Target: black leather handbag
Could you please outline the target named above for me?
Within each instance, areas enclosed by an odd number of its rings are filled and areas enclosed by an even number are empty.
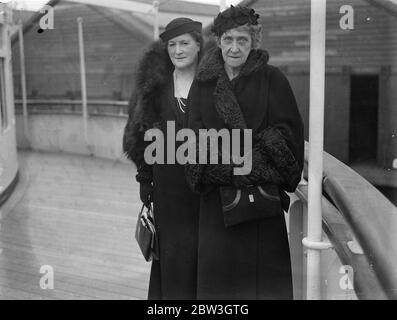
[[[278,186],[274,184],[267,184],[265,185],[250,185],[245,188],[238,189],[232,186],[220,186],[220,194],[224,219],[224,223],[227,228],[244,222],[278,216],[282,214],[282,202],[281,195]]]
[[[145,207],[143,204],[138,217],[135,233],[135,238],[137,242],[146,261],[159,260],[159,250],[158,237],[155,229],[153,211],[151,206],[145,211]]]

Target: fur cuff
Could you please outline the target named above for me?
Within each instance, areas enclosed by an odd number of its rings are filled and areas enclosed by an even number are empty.
[[[256,184],[273,183],[281,186],[284,182],[284,180],[274,166],[264,154],[262,154],[258,145],[253,146],[252,161],[252,168],[251,172],[248,177],[252,184]]]
[[[260,149],[263,155],[269,159],[283,179],[284,183],[282,186],[287,192],[294,192],[299,182],[300,182],[302,169],[295,157],[293,153],[287,145],[286,140],[278,129],[273,127],[269,127],[258,134],[257,138],[260,140]]]
[[[211,185],[215,184],[216,185],[230,185],[232,184],[233,166],[230,164],[209,164],[211,165],[206,165],[205,168],[203,176],[203,184]]]

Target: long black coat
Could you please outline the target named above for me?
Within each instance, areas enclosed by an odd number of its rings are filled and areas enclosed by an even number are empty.
[[[175,121],[177,130],[183,128],[186,123],[186,116],[177,107],[175,102],[172,75],[173,67],[162,45],[156,42],[145,54],[139,65],[137,76],[137,84],[129,105],[129,117],[125,128],[123,140],[123,148],[128,158],[136,164],[138,169],[137,181],[153,183],[154,192],[153,197],[155,224],[159,236],[160,260],[152,263],[148,299],[196,299],[197,251],[197,239],[199,204],[199,196],[191,191],[186,182],[183,166],[178,164],[160,164],[148,165],[144,160],[144,151],[149,142],[144,142],[144,134],[147,129],[158,128],[163,130],[166,142],[166,121]]]
[[[297,187],[303,166],[303,125],[292,90],[285,76],[277,68],[267,64],[268,56],[266,52],[261,50],[252,50],[238,77],[230,81],[226,75],[220,50],[215,48],[201,61],[196,79],[191,90],[190,103],[189,127],[196,131],[201,128],[229,129],[241,129],[248,128],[253,130],[253,168],[248,176],[250,183],[271,186],[279,190],[282,200],[267,213],[266,218],[246,222],[229,227],[225,226],[219,190],[219,185],[236,185],[232,172],[232,165],[188,165],[186,170],[188,182],[194,190],[201,192],[199,227],[199,241],[197,281],[197,298],[202,299],[292,299],[292,282],[289,247],[283,211],[288,207],[288,197],[283,190],[291,192]]]

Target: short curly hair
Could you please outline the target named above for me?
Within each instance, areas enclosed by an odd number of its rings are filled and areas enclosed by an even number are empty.
[[[262,34],[262,26],[261,24],[253,25],[246,24],[237,27],[233,29],[237,29],[239,31],[246,31],[251,36],[252,44],[252,49],[257,49],[261,46]],[[218,44],[220,43],[220,39],[223,34],[219,36],[213,33],[212,35]],[[231,29],[228,30],[223,33],[229,32],[227,31],[233,30]]]

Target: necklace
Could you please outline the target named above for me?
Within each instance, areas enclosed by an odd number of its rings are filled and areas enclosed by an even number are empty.
[[[186,107],[187,104],[182,101],[182,96],[179,92],[179,88],[177,82],[177,76],[175,70],[173,73],[174,86],[175,90],[175,97],[176,97],[179,109],[184,113],[185,113],[185,111],[183,107]]]
[[[176,97],[178,104],[180,110],[184,113],[185,113],[185,110],[182,108],[183,107],[181,106],[186,107],[186,103],[184,103],[180,97]]]

